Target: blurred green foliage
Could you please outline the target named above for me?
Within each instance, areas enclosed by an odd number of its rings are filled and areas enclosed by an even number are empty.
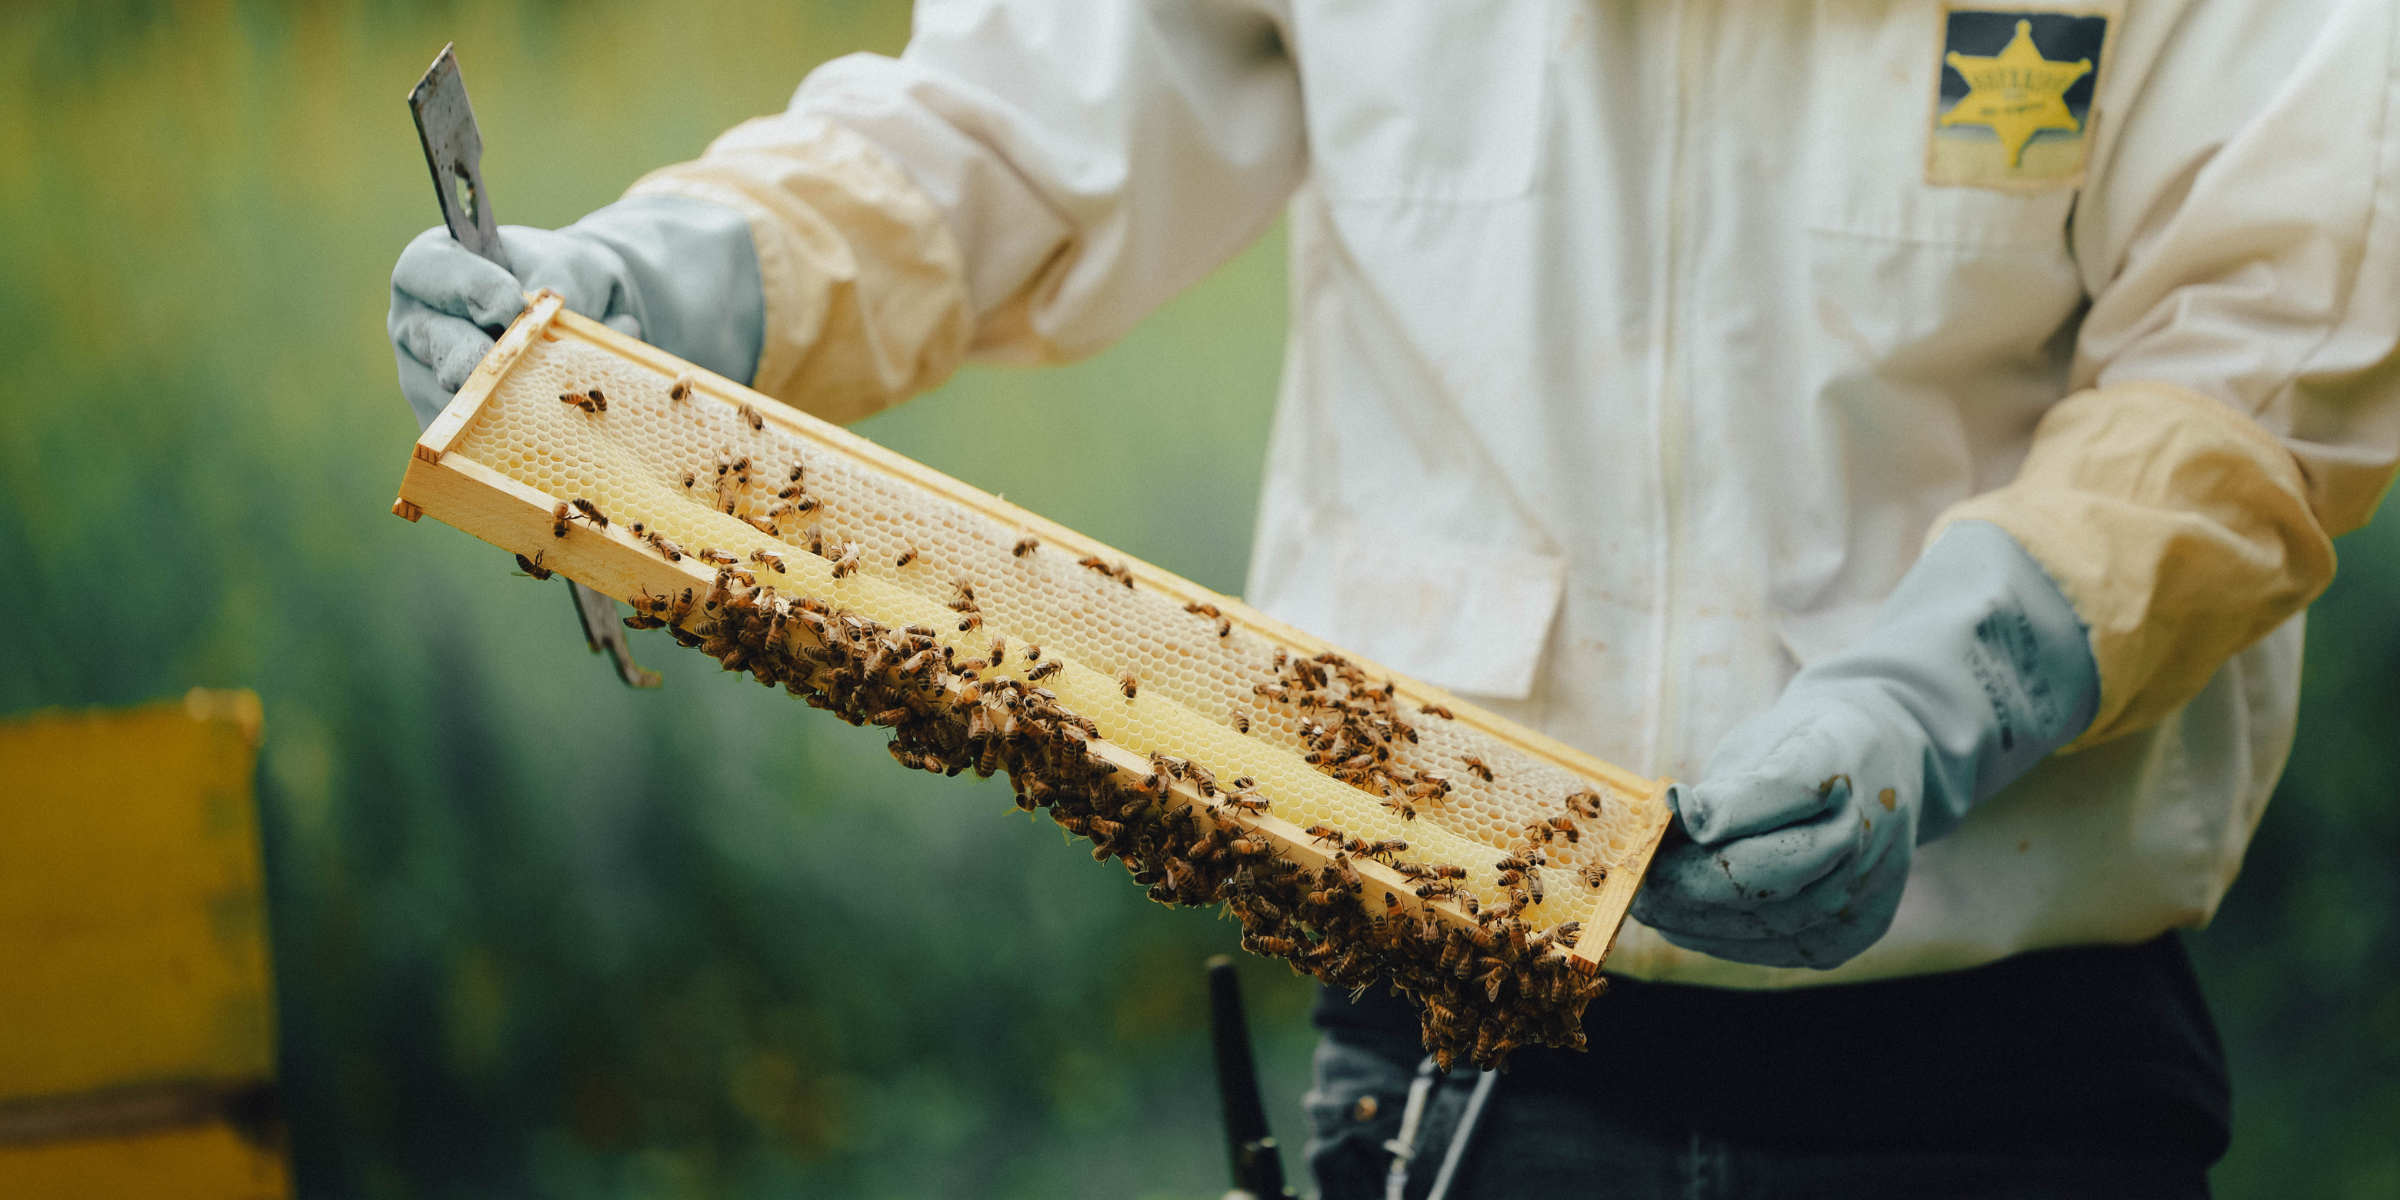
[[[412,435],[381,328],[391,258],[437,215],[402,96],[437,48],[455,38],[488,140],[487,177],[503,220],[560,225],[745,116],[777,109],[808,66],[850,50],[896,51],[907,33],[902,6],[817,1],[349,3],[28,3],[0,8],[0,580],[17,618],[0,640],[0,710],[134,702],[199,684],[256,687],[270,714],[262,787],[272,881],[286,1087],[302,1190],[320,1196],[1212,1195],[1224,1181],[1204,1052],[1199,960],[1234,941],[1226,923],[1165,909],[1009,807],[1004,788],[893,771],[873,734],[836,725],[645,635],[636,643],[669,680],[663,693],[628,694],[583,649],[561,589],[512,577],[505,555],[446,528],[386,516]],[[2193,939],[2235,1058],[2238,1139],[2218,1181],[2224,1195],[2400,1195],[2400,810],[2392,788],[2400,757],[2400,518],[2345,541],[2345,574],[2315,612],[2301,745],[2244,876],[2216,926]],[[860,432],[1218,589],[1239,590],[1283,327],[1281,241],[1271,237],[1093,362],[1037,373],[974,370]],[[1280,968],[1252,962],[1248,979],[1279,1130],[1297,1144],[1309,991]]]

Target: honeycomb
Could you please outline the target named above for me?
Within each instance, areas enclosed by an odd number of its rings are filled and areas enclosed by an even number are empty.
[[[1013,704],[1028,701],[1182,777],[1242,782],[1273,818],[1371,843],[1406,842],[1374,857],[1417,878],[1437,865],[1463,877],[1448,921],[1475,934],[1503,910],[1520,958],[1572,940],[1600,909],[1595,891],[1610,872],[1637,869],[1651,822],[1633,798],[1397,695],[1394,686],[1331,654],[1308,655],[1200,604],[1141,583],[1117,560],[1043,542],[1039,535],[841,447],[780,410],[768,421],[741,390],[673,375],[591,339],[531,337],[447,449],[561,503],[581,499],[667,553],[735,565],[750,578],[722,569],[706,603],[720,625],[748,601],[718,602],[753,584],[779,615],[787,597],[854,622],[858,646],[934,647],[980,690],[1005,689]],[[1581,1043],[1561,1021],[1510,1024],[1477,1038],[1473,1016],[1437,1037],[1429,1016],[1428,1041],[1481,1061],[1497,1060],[1517,1040]],[[1256,923],[1258,872],[1236,871],[1205,889],[1253,927],[1252,949],[1285,944]],[[825,707],[840,664],[750,668]],[[636,598],[637,625],[692,618],[696,595]],[[1461,988],[1444,978],[1438,989],[1456,1006],[1497,1004],[1503,985]],[[1362,929],[1414,918],[1389,897]],[[921,741],[895,734],[895,755],[911,763]],[[1600,981],[1554,987],[1589,999]],[[698,646],[709,640],[678,625],[677,639]],[[1521,869],[1535,851],[1547,861],[1538,873]],[[719,636],[709,649],[723,658],[732,642]],[[1365,969],[1347,959],[1335,975]]]

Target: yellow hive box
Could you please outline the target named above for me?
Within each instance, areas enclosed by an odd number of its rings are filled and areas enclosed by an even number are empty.
[[[1429,1046],[1487,1063],[1528,1042],[1580,1045],[1579,1013],[1598,988],[1598,969],[1668,820],[1663,781],[1639,777],[1322,642],[1213,593],[575,314],[545,293],[520,317],[416,445],[395,513],[435,518],[637,607],[636,626],[671,624],[676,638],[858,723],[890,727],[896,759],[924,770],[1008,772],[1026,810],[1044,809],[1128,867],[1161,901],[1226,906],[1246,925],[1245,945],[1338,984],[1388,977],[1426,1002]]]
[[[87,1197],[270,1198],[289,1194],[282,1158],[260,1129],[274,1076],[272,1001],[258,837],[251,790],[261,713],[254,693],[195,690],[182,701],[120,711],[47,711],[0,725],[0,995],[0,1196],[41,1200]]]

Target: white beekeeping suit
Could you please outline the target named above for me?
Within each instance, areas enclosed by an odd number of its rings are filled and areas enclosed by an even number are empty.
[[[1187,2],[963,0],[922,4],[904,56],[840,58],[809,76],[786,113],[748,123],[633,190],[704,198],[745,212],[760,254],[768,321],[757,386],[833,419],[853,419],[939,382],[964,358],[1043,362],[1095,352],[1288,214],[1293,316],[1248,594],[1260,608],[1637,770],[1691,779],[1725,730],[1771,704],[1798,668],[1855,640],[1933,531],[1964,516],[2005,528],[2048,570],[2089,628],[2102,691],[2091,732],[1918,852],[1896,923],[1877,946],[1830,973],[1724,963],[1629,925],[1609,966],[1640,977],[1756,988],[1968,967],[2039,946],[2134,941],[2206,919],[2229,884],[2291,744],[2304,607],[2332,576],[2331,537],[2365,523],[2400,458],[2400,212],[2395,7],[2386,0],[2170,0],[1953,9],[1935,3]]]

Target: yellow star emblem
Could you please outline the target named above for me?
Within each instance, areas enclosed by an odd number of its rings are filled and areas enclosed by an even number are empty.
[[[1968,82],[1971,91],[1938,121],[1942,126],[1981,125],[1990,128],[2002,143],[2012,168],[2020,166],[2025,145],[2041,130],[2079,131],[2081,126],[2064,102],[2064,92],[2093,68],[2090,59],[2059,63],[2044,58],[2032,40],[2030,20],[2019,20],[2012,41],[1996,56],[1981,57],[1949,52],[1944,60]]]

